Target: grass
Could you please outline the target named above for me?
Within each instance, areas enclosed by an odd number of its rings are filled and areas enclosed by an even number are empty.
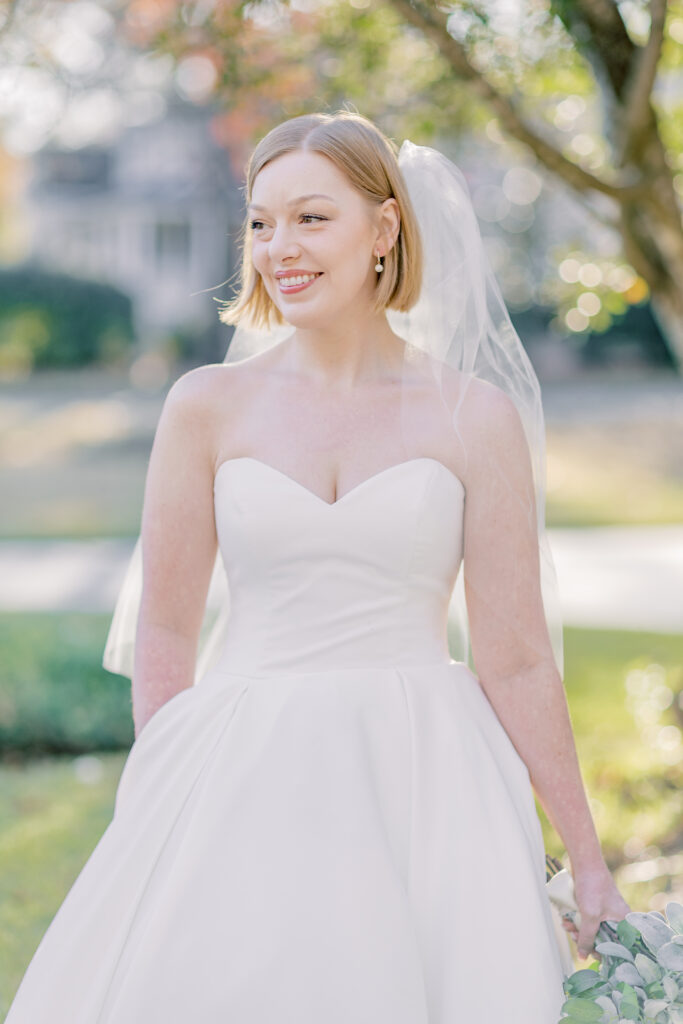
[[[126,753],[39,760],[22,767],[4,765],[0,770],[0,965],[0,1015],[4,1017],[28,963],[55,913],[112,817],[115,793]]]
[[[120,749],[132,743],[130,682],[122,677],[105,672],[100,663],[112,614],[3,612],[0,616],[0,649],[2,653],[2,686],[0,696],[0,750],[24,756],[28,750],[32,756]]]
[[[683,713],[677,703],[683,684],[683,636],[567,628],[565,632],[566,687],[583,772],[601,840],[610,866],[617,872],[635,855],[647,858],[683,851],[681,816],[683,809],[683,759],[675,761],[676,745],[671,745]],[[126,756],[125,752],[35,760],[21,766],[9,764],[0,767],[0,986],[0,1009],[4,1012],[41,937],[112,817],[116,788]],[[636,885],[620,885],[631,905],[647,910],[654,898],[672,887],[673,880],[664,875]],[[539,809],[547,851],[563,857],[564,848]],[[675,730],[666,733],[670,745],[658,743],[662,729]],[[46,642],[53,643],[53,622],[46,633]],[[38,643],[35,620],[31,626],[33,643]]]
[[[580,629],[565,629],[565,682],[581,767],[603,851],[628,901],[639,909],[662,909],[666,892],[683,900],[680,884],[665,871],[646,882],[627,883],[628,871],[622,870],[624,881],[620,881],[620,870],[635,858],[650,860],[655,873],[658,857],[683,853],[683,635]],[[564,851],[561,842],[539,808],[547,852],[563,857]]]
[[[663,420],[591,424],[573,423],[562,427],[555,425],[547,429],[547,491],[546,520],[549,527],[571,527],[679,523],[683,522],[683,448],[680,443],[681,422]]]

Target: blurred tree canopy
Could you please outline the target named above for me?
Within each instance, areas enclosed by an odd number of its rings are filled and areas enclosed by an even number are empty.
[[[593,215],[620,235],[623,257],[633,270],[626,284],[622,267],[596,277],[586,286],[615,310],[648,297],[675,362],[683,368],[683,232],[680,201],[683,191],[683,0],[521,0],[515,5],[476,0],[435,3],[424,0],[194,0],[121,0],[120,27],[131,44],[171,54],[188,92],[220,106],[214,127],[240,175],[251,144],[266,130],[288,116],[353,104],[392,136],[407,136],[422,142],[475,130],[517,141],[537,163],[576,192]],[[589,128],[580,123],[585,110],[594,115]]]

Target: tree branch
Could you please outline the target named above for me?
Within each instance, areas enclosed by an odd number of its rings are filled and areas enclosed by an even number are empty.
[[[588,29],[590,36],[590,45],[608,77],[614,96],[620,99],[631,68],[635,45],[628,34],[618,7],[615,0],[567,0],[565,14],[574,25],[579,18]],[[574,36],[577,45],[581,45],[578,39]]]
[[[508,98],[498,91],[471,63],[463,45],[450,34],[447,27],[447,15],[433,5],[416,0],[387,0],[405,21],[417,28],[436,45],[457,76],[468,81],[474,91],[496,114],[506,132],[531,148],[542,164],[578,191],[595,190],[621,202],[639,196],[647,184],[641,180],[634,182],[632,172],[616,182],[605,181],[566,158],[552,145],[534,131],[523,119]]]
[[[19,0],[7,0],[4,22],[0,26],[0,36],[7,34],[11,28],[19,5]]]
[[[623,119],[620,127],[621,141],[621,155],[620,162],[622,167],[638,147],[654,115],[650,100],[655,80],[663,42],[667,7],[667,0],[650,0],[651,29],[646,46],[638,47],[632,61],[629,76],[625,84],[623,99]]]

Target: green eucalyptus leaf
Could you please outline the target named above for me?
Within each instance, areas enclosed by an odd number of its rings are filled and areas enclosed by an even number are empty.
[[[657,1000],[646,1000],[643,1007],[644,1013],[649,1016],[654,1017],[662,1011],[668,1009],[668,1000],[664,999]]]
[[[678,935],[683,935],[683,905],[677,902],[671,901],[666,906],[666,916],[669,924]]]
[[[636,968],[646,984],[658,981],[662,976],[662,970],[654,960],[642,953],[636,953],[635,958],[635,964]]]
[[[643,913],[639,912],[631,912],[626,915],[626,920],[639,930],[646,945],[656,953],[662,945],[671,941],[674,933],[661,915],[654,912]]]
[[[640,931],[626,920],[624,919],[617,923],[617,934],[620,942],[630,949],[635,944],[640,937]]]
[[[574,972],[567,980],[567,984],[570,990],[568,995],[575,995],[585,991],[601,984],[601,980],[596,971],[587,968]]]
[[[619,1014],[613,1001],[607,996],[597,996],[595,1002],[600,1006],[603,1011],[603,1015],[601,1019],[601,1024],[616,1024],[619,1018]]]
[[[637,995],[634,989],[628,983],[620,982],[622,994],[621,1002],[619,1008],[621,1016],[629,1020],[640,1021],[640,1009]]]
[[[633,955],[630,950],[618,943],[612,942],[602,942],[595,945],[595,950],[602,955],[618,958],[633,963],[634,959]]]
[[[616,968],[614,972],[614,977],[617,981],[626,983],[632,986],[642,986],[643,980],[639,973],[633,964],[626,962],[622,962]],[[637,1000],[637,991],[634,996]]]
[[[586,999],[571,998],[564,1003],[562,1008],[563,1012],[568,1013],[571,1018],[583,1024],[600,1024],[603,1016],[603,1010],[596,1002]]]
[[[672,1001],[677,999],[680,990],[679,986],[674,979],[667,975],[665,975],[661,981],[662,987],[667,998]]]
[[[659,964],[667,970],[678,972],[683,970],[683,946],[673,942],[668,942],[661,946],[658,951],[657,956]]]

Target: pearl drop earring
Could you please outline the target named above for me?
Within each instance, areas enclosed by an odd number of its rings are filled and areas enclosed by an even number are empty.
[[[374,268],[376,272],[380,273],[385,269],[381,261],[381,257],[379,253],[376,253],[377,261]]]

